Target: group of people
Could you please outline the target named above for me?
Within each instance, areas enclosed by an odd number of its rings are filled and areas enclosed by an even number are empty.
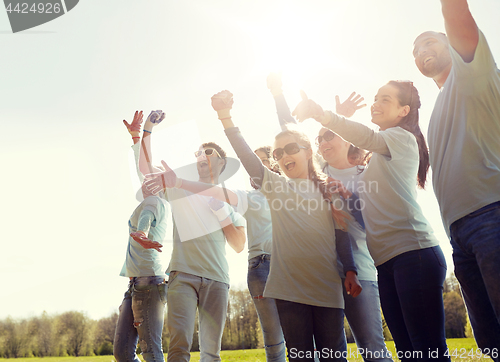
[[[313,361],[344,361],[348,358],[343,322],[346,316],[364,361],[389,361],[393,358],[385,346],[381,316],[381,308],[395,343],[399,360],[450,360],[444,329],[443,286],[447,270],[445,258],[416,199],[416,189],[425,187],[428,170],[432,167],[432,181],[445,227],[452,243],[454,264],[478,347],[497,362],[500,343],[500,289],[499,278],[500,244],[500,75],[485,39],[471,15],[466,0],[441,0],[447,34],[426,31],[415,39],[413,55],[421,74],[433,79],[440,90],[430,121],[427,144],[419,126],[419,93],[410,81],[390,81],[378,90],[371,108],[371,121],[379,127],[379,132],[349,119],[359,107],[362,99],[354,94],[342,104],[337,98],[337,112],[325,111],[303,93],[302,100],[291,113],[283,94],[280,76],[270,74],[267,84],[274,98],[282,131],[275,138],[274,145],[251,150],[231,117],[234,96],[226,90],[212,96],[212,105],[236,154],[250,178],[254,191],[232,190],[218,185],[227,164],[226,153],[214,142],[203,143],[195,154],[199,181],[180,179],[164,160],[159,168],[152,165],[151,138],[153,128],[165,118],[163,111],[153,111],[147,119],[141,136],[142,112],[137,112],[131,125],[124,121],[131,135],[139,174],[145,176],[142,188],[144,199],[129,219],[130,237],[122,275],[131,279],[120,309],[114,347],[116,361],[138,360],[135,350],[138,341],[146,361],[163,361],[161,342],[164,306],[168,302],[167,321],[170,339],[167,361],[189,361],[198,309],[201,361],[218,361],[228,302],[229,277],[225,251],[226,242],[238,253],[248,241],[248,286],[261,323],[267,361]],[[173,252],[166,272],[158,257],[165,233],[169,208],[173,225]],[[323,125],[316,139],[317,153],[306,135],[293,125],[310,117]]]

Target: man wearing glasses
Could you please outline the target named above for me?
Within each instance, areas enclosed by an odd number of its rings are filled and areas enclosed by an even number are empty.
[[[433,79],[440,90],[430,121],[428,135],[430,161],[433,171],[433,185],[440,208],[445,229],[451,239],[456,276],[460,283],[477,343],[484,354],[488,354],[497,362],[500,342],[500,243],[500,73],[483,34],[478,28],[469,10],[467,0],[441,0],[447,34],[432,32],[424,32],[415,39],[413,53],[416,65],[423,75]]]
[[[170,264],[168,269],[167,316],[170,339],[167,361],[189,361],[194,332],[196,311],[199,311],[199,338],[201,361],[220,361],[221,340],[226,318],[229,284],[228,265],[225,254],[226,241],[238,253],[242,251],[246,240],[244,219],[234,212],[227,204],[204,195],[186,191],[190,182],[176,177],[175,185],[165,188],[165,197],[170,203],[173,217],[173,249]],[[195,152],[199,183],[218,185],[219,177],[226,167],[226,154],[216,143],[205,143]],[[165,187],[164,177],[154,177],[172,172],[165,163],[163,173],[147,176],[150,180],[146,183],[149,189],[157,192]],[[146,164],[151,158],[150,136],[154,124],[150,125],[146,122],[143,140],[143,153],[149,155],[148,160],[141,158],[142,164]],[[161,120],[162,114],[151,118]]]

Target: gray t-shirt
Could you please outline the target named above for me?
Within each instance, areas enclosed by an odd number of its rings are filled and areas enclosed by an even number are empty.
[[[335,228],[328,202],[324,201],[320,192],[309,179],[288,179],[265,169],[261,192],[267,197],[271,209],[273,240],[272,246],[271,271],[269,275],[264,293],[265,297],[287,300],[294,302],[323,307],[344,308],[341,281],[337,267],[337,255],[335,241]]]
[[[126,257],[120,275],[128,277],[159,276],[165,276],[165,268],[162,264],[162,260],[158,251],[144,248],[129,236]],[[167,225],[166,218],[168,207],[164,200],[156,196],[149,196],[139,204],[132,214],[129,220],[129,233],[136,232],[140,215],[144,211],[149,211],[154,215],[154,219],[150,227],[148,234],[149,239],[155,241],[162,242],[165,236]]]
[[[445,229],[448,234],[451,223],[487,205],[500,200],[500,72],[497,67],[483,33],[479,30],[479,40],[473,61],[465,63],[459,54],[450,46],[452,65],[450,73],[439,94],[431,117],[428,132],[429,149],[433,186],[440,208]]]
[[[414,135],[400,127],[394,127],[380,132],[376,132],[357,122],[350,121],[343,117],[328,111],[329,122],[326,126],[356,146],[374,152],[369,164],[359,178],[358,190],[360,198],[363,203],[363,219],[365,223],[368,248],[376,266],[380,265],[394,257],[408,251],[437,246],[438,242],[417,201],[417,175],[419,164],[418,144]]]

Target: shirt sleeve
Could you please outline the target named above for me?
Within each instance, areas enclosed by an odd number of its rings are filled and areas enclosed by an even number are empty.
[[[235,211],[241,215],[245,215],[246,212],[248,208],[248,192],[244,190],[231,190],[236,194],[237,198],[237,204],[234,208]]]
[[[149,210],[145,209],[143,209],[139,217],[137,230],[139,231],[143,231],[147,236],[150,228],[155,219],[154,213]]]
[[[265,168],[257,155],[251,150],[249,146],[244,139],[240,132],[238,127],[232,127],[225,130],[226,135],[238,157],[242,163],[248,173],[256,185],[261,186],[262,184],[264,173]]]
[[[351,197],[345,200],[347,204],[347,207],[351,214],[363,229],[365,229],[365,224],[362,215],[362,213],[359,201],[359,196],[353,193],[352,193]]]
[[[406,157],[418,157],[418,145],[415,136],[408,131],[405,130],[400,127],[393,127],[383,131],[379,132],[379,134],[384,140],[389,151],[391,160],[398,160],[402,159]]]
[[[453,65],[452,69],[458,82],[464,85],[463,89],[460,90],[471,94],[475,94],[481,91],[483,88],[488,86],[488,82],[485,81],[485,77],[491,77],[491,75],[498,72],[495,61],[483,33],[479,29],[479,39],[474,56],[474,58],[471,62],[466,63],[453,47],[449,47]]]
[[[297,124],[297,122],[294,117],[292,117],[289,107],[283,94],[283,93],[274,97],[280,126],[282,130],[283,131],[287,130],[287,126],[291,124]]]
[[[357,273],[357,268],[353,256],[351,243],[348,234],[340,229],[335,229],[336,244],[336,248],[339,259],[343,266],[344,275],[349,271],[353,271]]]
[[[358,122],[351,121],[330,111],[325,111],[326,115],[329,118],[329,122],[324,126],[330,129],[342,137],[342,138],[356,146],[363,149],[386,156],[390,157],[390,151],[386,144],[384,139],[380,134],[380,132],[376,132],[368,127]]]
[[[247,225],[246,220],[240,213],[234,211],[233,206],[232,208],[229,204],[230,212],[230,214],[231,220],[234,226],[237,227],[245,227],[245,229]]]
[[[140,146],[141,142],[138,142],[131,146],[134,154],[134,158],[136,169],[137,174],[141,183],[142,184],[144,180],[144,176],[140,170],[139,167],[139,166]]]

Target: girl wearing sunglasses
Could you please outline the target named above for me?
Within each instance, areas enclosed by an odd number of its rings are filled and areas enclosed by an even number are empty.
[[[376,183],[376,190],[365,187],[365,191],[359,194],[365,206],[362,212],[365,220],[368,246],[377,268],[381,303],[385,318],[399,353],[403,356],[418,356],[424,360],[430,360],[428,351],[438,351],[438,357],[431,360],[448,360],[444,326],[443,285],[446,274],[446,262],[436,239],[416,200],[415,179],[422,189],[425,184],[429,163],[427,147],[418,123],[418,111],[420,104],[418,92],[410,81],[391,81],[378,91],[371,109],[372,121],[381,128],[378,133],[359,123],[350,121],[329,111],[324,112],[320,106],[303,95],[303,100],[293,112],[300,121],[313,117],[325,127],[332,130],[353,144],[373,152],[369,165],[359,178],[366,185]]]
[[[352,247],[354,260],[358,271],[358,278],[363,288],[363,292],[356,298],[350,297],[344,287],[345,314],[357,345],[365,361],[387,362],[392,360],[390,353],[385,345],[380,308],[380,302],[376,268],[368,250],[366,239],[366,234],[362,228],[351,228],[349,236]],[[361,174],[371,154],[366,151],[354,146],[330,130],[322,127],[315,142],[318,149],[318,161],[323,172],[334,180],[332,184],[338,191],[342,197],[346,199],[359,197],[358,187]],[[288,125],[296,125],[296,121],[292,116],[282,91],[281,76],[272,72],[267,79],[267,85],[274,97],[281,128],[286,131]],[[365,106],[360,104],[364,99],[353,93],[343,104],[336,96],[337,112],[347,116],[352,116],[356,110]]]
[[[226,130],[226,134],[243,165],[269,202],[273,226],[273,235],[271,267],[263,297],[276,299],[276,304],[288,351],[289,361],[312,360],[315,355],[313,341],[315,339],[319,360],[324,361],[346,361],[346,343],[343,327],[344,305],[342,293],[341,279],[337,270],[337,252],[342,261],[346,275],[346,289],[354,298],[362,291],[356,276],[356,270],[346,233],[336,227],[346,228],[349,215],[331,206],[332,195],[327,192],[326,176],[316,170],[313,164],[313,152],[307,136],[297,131],[282,132],[276,136],[273,156],[286,176],[277,175],[266,168],[251,150],[231,120],[232,94],[227,90],[212,96],[212,105]]]
[[[273,298],[264,298],[263,295],[269,273],[272,247],[272,231],[271,216],[266,198],[260,191],[258,186],[252,181],[253,191],[237,190],[233,191],[211,184],[180,179],[176,175],[164,161],[162,161],[164,172],[150,175],[150,186],[156,186],[160,188],[170,188],[177,187],[196,194],[212,197],[211,201],[213,205],[227,203],[234,207],[239,214],[244,216],[247,221],[248,251],[248,271],[247,278],[248,288],[253,300],[261,324],[265,347],[267,362],[286,362],[284,339],[275,302]],[[254,151],[265,166],[270,170],[279,174],[277,164],[271,157],[271,147],[265,146]],[[206,156],[215,156],[218,151],[214,149],[207,148],[195,152],[195,157],[201,157],[204,152]]]

